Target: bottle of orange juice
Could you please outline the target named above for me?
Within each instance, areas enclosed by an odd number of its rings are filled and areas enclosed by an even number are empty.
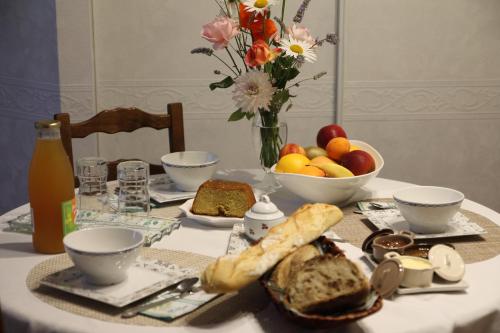
[[[29,195],[33,228],[33,248],[38,252],[51,254],[64,252],[63,239],[64,235],[75,229],[75,197],[73,172],[71,164],[63,146],[60,135],[60,122],[53,120],[42,120],[35,123],[37,134],[36,143],[29,171]]]

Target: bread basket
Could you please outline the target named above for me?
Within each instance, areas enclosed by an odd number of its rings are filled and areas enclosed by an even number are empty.
[[[294,309],[289,308],[287,303],[284,299],[282,290],[276,288],[270,280],[272,274],[272,270],[262,277],[260,281],[273,302],[280,312],[284,313],[288,318],[300,325],[310,328],[331,328],[346,324],[357,320],[379,311],[382,307],[382,299],[373,289],[368,306],[362,309],[354,309],[341,313],[337,313],[330,315],[308,314],[302,313]],[[338,248],[334,242],[322,236],[314,243],[321,248],[323,253],[329,253],[335,256],[345,256],[342,250]]]

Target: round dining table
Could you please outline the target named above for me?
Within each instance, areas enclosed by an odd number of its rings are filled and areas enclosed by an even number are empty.
[[[259,298],[260,306],[256,308],[241,306],[229,315],[219,318],[216,312],[211,313],[214,320],[199,324],[160,327],[128,325],[103,321],[71,313],[52,306],[39,299],[27,288],[26,279],[33,267],[54,256],[34,252],[31,241],[31,235],[5,231],[8,221],[29,211],[29,203],[0,216],[0,304],[4,333],[33,332],[88,332],[92,333],[133,332],[196,332],[200,331],[231,332],[302,332],[307,330],[287,320],[275,307],[263,292],[240,292],[243,297]],[[348,332],[441,332],[500,332],[500,255],[490,259],[466,265],[465,279],[469,286],[466,291],[445,293],[426,293],[400,296],[384,300],[382,309],[374,314],[344,326],[339,327],[337,331]],[[182,251],[214,257],[226,254],[231,228],[212,228],[182,216],[180,228],[153,244],[152,248]],[[375,178],[357,192],[351,201],[370,198],[391,198],[394,191],[412,185],[404,182],[380,178]],[[286,214],[290,214],[306,202],[300,198],[282,188],[271,195],[271,199]],[[218,170],[217,178],[242,181],[252,184],[257,184],[264,174],[258,170]],[[481,215],[500,226],[500,214],[484,206],[467,199],[462,203],[462,208]],[[342,248],[350,259],[356,261],[362,257],[362,250],[350,244],[342,244]],[[259,290],[253,285],[252,290]]]

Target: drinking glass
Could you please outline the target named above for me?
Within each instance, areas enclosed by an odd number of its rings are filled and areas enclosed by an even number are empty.
[[[150,199],[148,187],[149,177],[149,164],[142,161],[126,161],[118,164],[117,169],[117,176],[119,189],[118,196],[118,213],[125,215],[131,215],[148,216],[150,211]]]
[[[107,186],[107,178],[108,172],[107,163],[105,159],[98,157],[84,157],[77,160],[77,176],[79,181],[78,198],[78,210],[87,210],[104,212],[108,203]]]

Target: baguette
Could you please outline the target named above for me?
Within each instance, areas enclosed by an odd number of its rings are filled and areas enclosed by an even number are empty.
[[[228,255],[220,257],[214,262],[207,266],[201,277],[202,286],[205,291],[211,293],[223,293],[236,291],[256,280],[263,274],[278,263],[283,258],[298,248],[315,240],[324,232],[342,219],[344,213],[337,207],[332,205],[316,203],[318,204],[306,204],[301,207],[282,223],[271,228],[268,233],[261,241],[247,249],[238,255]]]

